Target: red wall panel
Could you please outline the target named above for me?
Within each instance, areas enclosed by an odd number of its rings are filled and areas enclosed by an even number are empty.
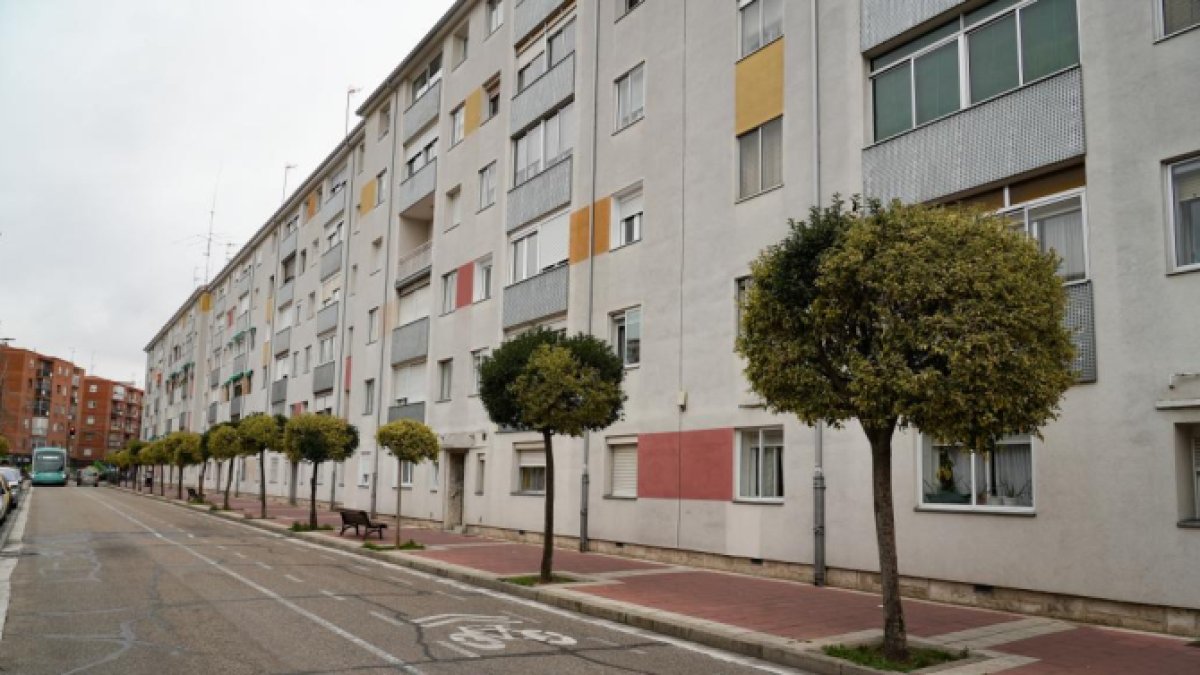
[[[644,498],[683,499],[725,501],[732,501],[734,431],[731,427],[714,429],[646,434],[640,435],[638,441],[638,496]]]
[[[469,305],[472,301],[473,291],[473,283],[474,261],[459,267],[457,275],[456,309]]]

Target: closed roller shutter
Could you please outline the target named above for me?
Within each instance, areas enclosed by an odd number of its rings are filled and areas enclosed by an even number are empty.
[[[637,497],[637,445],[616,445],[611,448],[611,495],[617,497]]]

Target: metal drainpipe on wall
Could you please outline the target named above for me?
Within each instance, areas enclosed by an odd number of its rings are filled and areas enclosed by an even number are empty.
[[[681,13],[682,37],[681,84],[681,95],[683,100],[680,129],[681,133],[681,154],[683,160],[680,164],[681,178],[679,266],[678,286],[679,298],[679,339],[677,380],[680,400],[684,400],[684,288],[687,204],[686,199],[687,135],[687,4],[683,3]],[[685,408],[677,405],[675,411],[677,421],[676,440],[679,451],[679,460],[677,464],[677,482],[676,549],[681,546],[682,516],[682,430]]]
[[[352,216],[351,201],[355,186],[352,183],[353,176],[357,175],[356,168],[353,164],[354,158],[354,152],[348,135],[343,138],[342,144],[345,146],[347,159],[346,166],[346,185],[342,188],[345,193],[343,211],[343,221],[346,225],[346,262],[348,266],[349,256],[349,240],[352,236],[352,228],[350,222]],[[330,462],[331,469],[330,474],[329,502],[331,511],[335,509],[336,501],[337,477],[338,463]],[[349,294],[347,289],[346,297],[348,304]]]
[[[814,427],[814,456],[815,462],[813,478],[814,502],[814,575],[813,584],[822,587],[825,583],[825,500],[826,485],[823,470],[823,436],[824,426],[822,422],[815,422]],[[819,57],[818,0],[813,0],[811,7],[811,55],[812,69],[813,161],[812,167],[813,177],[814,202],[819,206],[821,202],[820,155]]]
[[[402,115],[399,105],[401,86],[398,85],[389,104],[393,112],[391,122],[391,147],[388,160],[388,194],[386,202],[385,237],[385,267],[383,275],[384,293],[383,304],[384,314],[378,325],[384,325],[383,320],[386,320],[389,292],[387,285],[390,273],[390,264],[393,198],[399,184],[395,169],[396,148],[399,122]],[[370,499],[370,516],[376,518],[380,448],[376,445],[373,451],[373,463]],[[382,402],[382,391],[385,357],[382,351],[382,328],[381,328],[379,368],[375,389],[377,400],[376,420],[378,425],[380,411],[378,409]],[[431,225],[431,240],[436,228]],[[437,195],[435,175],[434,201]],[[399,485],[399,476],[397,476],[397,490],[401,489]],[[443,88],[439,86],[439,98]],[[440,99],[438,105],[440,121]]]

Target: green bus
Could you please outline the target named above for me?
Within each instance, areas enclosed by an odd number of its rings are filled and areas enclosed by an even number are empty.
[[[67,482],[67,451],[61,448],[47,447],[33,449],[32,466],[32,485],[52,485],[65,486]]]

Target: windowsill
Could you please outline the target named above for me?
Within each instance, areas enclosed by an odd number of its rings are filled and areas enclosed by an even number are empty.
[[[640,362],[636,363],[630,364],[624,364],[623,366],[626,371],[636,370],[640,368]]]
[[[522,182],[514,184],[514,186],[507,191],[510,193],[529,183],[548,171],[562,163],[569,160],[573,155],[573,148],[566,150],[565,154],[554,159],[553,162],[548,164],[535,174],[531,176],[527,176]]]
[[[618,23],[628,16],[633,13],[639,8],[645,4],[644,0],[632,8],[628,9],[614,19],[614,24]]]
[[[644,110],[637,118],[618,128],[613,131],[611,135],[615,136],[619,134],[625,130],[630,128],[636,125],[640,122],[645,119]]]
[[[1165,274],[1168,276],[1179,276],[1187,274],[1200,272],[1200,263],[1180,267],[1176,267]]]
[[[447,153],[462,144],[466,137],[464,132],[464,137],[459,139],[455,141],[453,139],[446,151]]]
[[[997,507],[983,506],[938,506],[925,504],[914,507],[914,512],[933,513],[946,513],[976,515],[1013,516],[1022,517],[1033,517],[1037,515],[1035,509],[1031,507],[1007,507],[1001,506]]]
[[[453,223],[444,229],[444,233],[447,233],[457,228],[461,225],[461,221],[457,223]]]
[[[754,50],[744,55],[737,60],[735,64],[753,56],[764,49],[783,39],[784,35],[782,34],[766,43],[765,43]]]
[[[775,506],[780,506],[784,505],[785,501],[783,498],[762,498],[740,497],[734,497],[733,503],[754,505]]]
[[[628,501],[635,501],[638,499],[636,495],[632,496],[605,494],[602,498],[607,500]]]
[[[1182,520],[1177,522],[1177,527],[1184,529],[1200,529],[1200,519],[1192,518],[1194,519],[1188,519]]]
[[[1200,29],[1200,22],[1169,34],[1164,35],[1154,40],[1152,44],[1157,44],[1181,35]]]
[[[608,252],[611,253],[625,249],[626,249],[642,241],[640,238],[635,240],[618,245],[614,247],[610,248]]]
[[[480,208],[475,214],[478,215],[491,208],[495,205],[495,201],[494,201]]]
[[[441,398],[443,399],[438,399],[433,402],[437,403],[444,403],[449,402],[453,399],[449,398]]]
[[[493,298],[491,297],[493,296],[488,296],[482,298],[476,299],[472,301],[472,305],[476,305],[487,301]]]
[[[754,199],[758,197],[780,189],[785,186],[782,182],[779,185],[773,186],[747,196],[736,199],[734,204],[740,204]]]
[[[533,491],[515,491],[510,493],[511,496],[527,496],[544,497],[546,492],[542,491],[535,492]]]
[[[358,484],[356,487],[359,489],[369,489],[369,484]]]

